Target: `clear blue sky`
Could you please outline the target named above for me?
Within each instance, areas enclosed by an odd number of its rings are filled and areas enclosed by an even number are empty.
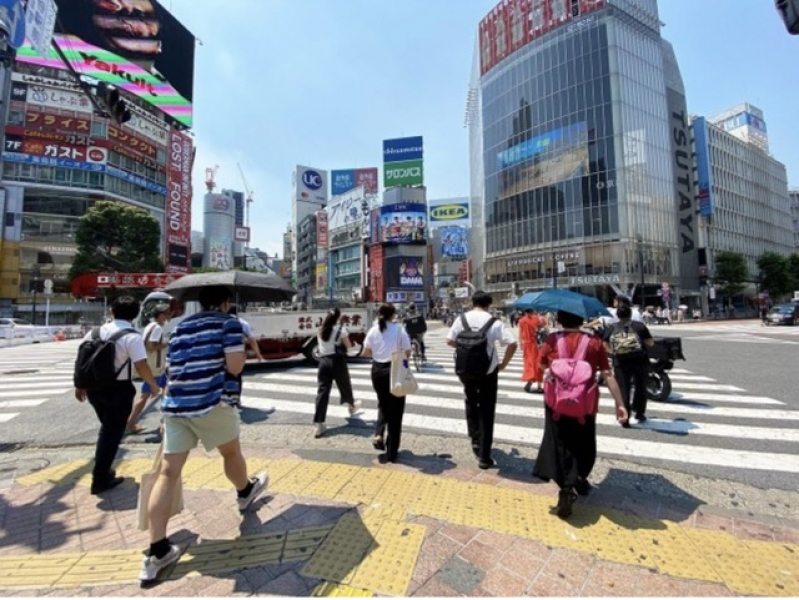
[[[256,200],[252,208],[253,246],[282,254],[282,234],[290,218],[291,173],[297,163],[325,169],[381,166],[382,139],[407,135],[425,136],[425,174],[429,199],[469,194],[467,138],[463,118],[477,23],[497,2],[487,0],[161,0],[202,42],[195,56],[195,129],[198,151],[195,166],[194,229],[202,228],[201,200],[206,166],[220,165],[217,181],[220,187],[244,189],[235,163],[241,162]],[[799,123],[797,119],[799,36],[788,36],[770,0],[659,0],[664,36],[674,44],[687,89],[689,112],[708,116],[745,100],[765,111],[773,155],[787,165],[789,182],[799,184]]]

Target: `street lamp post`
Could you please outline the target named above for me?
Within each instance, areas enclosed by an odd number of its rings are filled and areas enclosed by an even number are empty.
[[[637,240],[638,244],[638,254],[640,275],[641,295],[641,309],[644,310],[646,306],[645,295],[645,285],[644,262],[643,241],[642,236],[638,236]]]
[[[32,324],[36,326],[36,320],[37,298],[38,289],[39,281],[41,276],[41,272],[38,265],[33,268],[31,276],[31,285],[33,293],[32,318]]]

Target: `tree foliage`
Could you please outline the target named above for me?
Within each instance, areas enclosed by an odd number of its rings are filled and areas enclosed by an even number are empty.
[[[126,273],[149,272],[163,272],[164,266],[161,257],[161,236],[159,223],[149,212],[144,209],[112,201],[102,201],[94,204],[80,220],[76,233],[78,252],[69,273],[70,281],[81,274],[95,272],[115,272]]]
[[[723,251],[716,254],[715,267],[715,280],[719,285],[723,295],[730,298],[742,292],[745,287],[745,282],[749,280],[749,276],[745,258],[742,254],[734,252]]]
[[[761,276],[761,289],[769,292],[770,296],[776,299],[788,293],[794,289],[795,283],[791,267],[791,261],[789,257],[772,252],[765,252],[757,261]]]
[[[794,286],[793,290],[799,289],[799,253],[794,253],[788,258],[789,268]]]

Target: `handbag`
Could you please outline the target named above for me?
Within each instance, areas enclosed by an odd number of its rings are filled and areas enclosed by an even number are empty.
[[[418,389],[418,385],[411,370],[410,370],[408,361],[401,347],[401,332],[398,325],[396,350],[392,355],[390,379],[390,393],[396,397],[403,397],[409,394],[415,393]]]
[[[155,483],[160,473],[161,460],[163,455],[163,441],[159,446],[150,471],[143,474],[140,482],[137,506],[138,520],[138,528],[143,531],[149,529],[148,504]],[[170,509],[169,518],[183,511],[184,507],[182,480],[178,479],[174,492]]]
[[[347,356],[347,350],[343,343],[339,343],[341,332],[341,326],[339,326],[336,336],[334,340],[334,347],[335,355],[345,357]]]

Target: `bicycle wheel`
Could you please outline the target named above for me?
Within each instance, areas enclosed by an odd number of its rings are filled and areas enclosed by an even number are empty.
[[[414,340],[412,343],[412,358],[417,372],[421,372],[422,364],[422,359],[420,347],[417,341]]]

